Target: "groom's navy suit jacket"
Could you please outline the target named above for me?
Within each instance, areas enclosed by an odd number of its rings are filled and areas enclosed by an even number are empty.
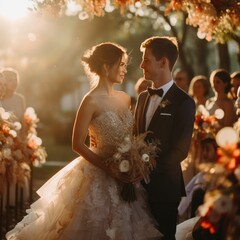
[[[151,120],[147,131],[152,131],[146,136],[146,141],[150,141],[157,138],[160,142],[156,168],[152,172],[150,178],[150,183],[148,184],[143,183],[148,193],[149,201],[154,203],[161,202],[176,202],[180,200],[181,196],[185,196],[185,187],[180,163],[187,157],[192,135],[194,121],[195,119],[195,104],[193,99],[186,93],[179,88],[174,83],[164,96],[160,104],[154,114]],[[146,112],[148,106],[148,102],[150,97],[146,90],[139,95],[136,106],[135,113],[135,134],[139,134],[145,132]]]

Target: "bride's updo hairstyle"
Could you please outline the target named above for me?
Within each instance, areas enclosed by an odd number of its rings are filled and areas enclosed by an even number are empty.
[[[126,54],[126,50],[121,46],[115,43],[109,42],[105,42],[91,48],[91,49],[86,52],[82,58],[82,62],[85,68],[85,70],[87,74],[92,73],[98,76],[100,76],[103,72],[103,65],[105,64],[111,68],[112,66],[118,62],[120,63],[121,59],[124,54]]]

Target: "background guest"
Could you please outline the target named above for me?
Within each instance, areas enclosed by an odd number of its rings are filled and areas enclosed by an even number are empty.
[[[4,77],[5,81],[5,93],[1,100],[1,104],[2,106],[6,111],[13,112],[14,114],[21,123],[23,122],[23,117],[26,107],[25,100],[24,96],[16,92],[16,90],[19,84],[19,74],[15,69],[11,68],[5,68],[1,71]]]
[[[197,108],[199,105],[203,105],[205,106],[206,101],[209,97],[209,88],[210,90],[209,82],[206,76],[202,75],[196,75],[191,81],[189,88],[189,95],[192,96],[195,101]]]
[[[221,128],[225,127],[226,126],[233,126],[233,125],[237,119],[236,112],[233,101],[228,97],[228,94],[231,88],[231,79],[230,75],[226,70],[222,69],[216,69],[211,73],[210,78],[210,82],[215,95],[215,96],[207,100],[206,105],[207,110],[208,110],[210,115],[214,115],[218,109],[222,109],[224,115],[222,118],[218,119],[220,127]]]
[[[233,72],[231,75],[231,83],[232,87],[229,93],[229,98],[230,98],[235,101],[237,98],[237,93],[238,89],[240,86],[240,73],[239,71],[237,72]]]
[[[188,72],[186,70],[182,69],[176,69],[173,74],[173,79],[179,88],[180,88],[186,92],[188,92],[190,82],[190,78]]]

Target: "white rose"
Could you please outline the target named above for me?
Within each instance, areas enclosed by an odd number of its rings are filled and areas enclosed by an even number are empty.
[[[143,154],[142,156],[142,160],[145,162],[149,162],[149,155],[147,154]]]
[[[128,160],[122,160],[120,164],[119,163],[119,168],[120,172],[128,172],[130,169],[130,164]]]

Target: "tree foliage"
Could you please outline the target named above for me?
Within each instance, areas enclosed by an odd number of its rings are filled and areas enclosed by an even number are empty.
[[[239,33],[240,29],[240,4],[239,0],[144,0],[88,0],[74,0],[70,1],[64,0],[34,0],[36,3],[36,9],[42,12],[57,16],[65,12],[75,5],[75,13],[79,13],[79,19],[92,18],[95,16],[102,16],[107,12],[112,11],[116,8],[121,10],[119,12],[123,13],[129,10],[134,6],[134,8],[140,9],[147,6],[164,9],[164,15],[167,16],[170,12],[177,11],[182,11],[186,13],[186,23],[191,26],[198,28],[198,37],[207,39],[208,41],[215,40],[220,43],[224,43],[230,39],[235,39],[240,45],[240,37]]]

